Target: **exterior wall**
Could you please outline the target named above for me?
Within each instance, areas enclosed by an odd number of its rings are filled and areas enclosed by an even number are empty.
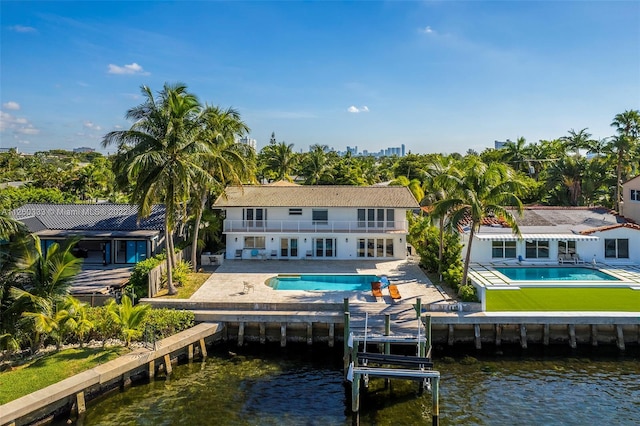
[[[640,177],[637,177],[623,184],[623,201],[620,205],[620,214],[626,218],[634,220],[636,223],[640,223],[640,201],[631,200],[631,195],[630,193],[632,189],[640,192]]]
[[[623,228],[604,232],[591,234],[601,238],[597,241],[576,241],[576,252],[581,259],[586,262],[592,262],[595,257],[597,262],[615,263],[618,260],[605,258],[604,249],[604,238],[629,238],[629,249],[631,258],[627,260],[620,260],[620,263],[640,263],[640,246],[640,232]],[[516,261],[518,256],[522,256],[524,260],[544,262],[558,262],[558,241],[552,240],[549,243],[549,259],[527,259],[525,253],[526,242],[523,240],[516,240],[516,259],[492,258],[492,241],[482,240],[475,239],[472,244],[471,257],[471,262],[476,263],[484,263],[510,261]],[[464,244],[462,254],[463,260],[466,256],[468,235],[464,235],[462,243]]]
[[[640,264],[640,231],[622,227],[602,232],[596,232],[591,235],[600,237],[597,247],[594,247],[594,253],[596,254],[598,261],[614,264],[616,263],[625,264],[633,263],[634,264]],[[629,258],[625,259],[605,258],[605,239],[629,239],[629,245],[628,250],[629,252]]]
[[[266,220],[258,221],[248,224],[243,218],[243,208],[227,208],[223,232],[226,236],[226,259],[237,259],[236,254],[240,250],[242,259],[259,259],[270,258],[345,260],[370,259],[402,259],[406,257],[407,249],[406,240],[407,226],[405,209],[385,209],[384,221],[358,221],[357,208],[326,208],[328,215],[326,224],[313,224],[312,210],[325,210],[321,208],[302,208],[302,215],[289,215],[289,207],[267,207]],[[390,241],[393,245],[393,256],[389,256],[385,247],[382,256],[378,256],[377,246],[373,257],[358,257],[359,239],[367,239],[376,243],[383,239],[385,245]],[[333,239],[335,255],[331,257],[317,256],[314,239]],[[297,255],[282,256],[281,247],[281,239],[297,239]],[[245,248],[245,237],[264,237],[264,248]],[[387,210],[394,210],[394,221],[387,221]]]

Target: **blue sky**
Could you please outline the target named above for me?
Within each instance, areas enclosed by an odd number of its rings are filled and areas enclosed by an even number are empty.
[[[104,133],[132,125],[124,119],[126,110],[141,103],[140,86],[145,84],[157,93],[165,83],[183,82],[203,102],[238,109],[261,149],[275,131],[277,140],[294,144],[295,151],[306,150],[310,144],[325,144],[342,152],[347,145],[374,151],[404,143],[408,151],[420,153],[481,151],[495,141],[524,137],[530,142],[561,137],[570,129],[588,128],[596,139],[614,134],[610,124],[615,114],[640,107],[640,1],[487,2],[479,1],[393,2],[156,2],[146,1],[110,2],[0,1],[0,103],[2,111],[0,147],[17,147],[22,152],[86,146],[98,149]]]

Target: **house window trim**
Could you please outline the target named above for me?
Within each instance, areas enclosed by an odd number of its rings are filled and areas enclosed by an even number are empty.
[[[532,241],[525,241],[525,254],[527,259],[550,259],[550,244],[549,240],[534,240]],[[546,249],[546,256],[541,256],[541,249]],[[535,250],[535,254],[530,256],[530,250]],[[535,248],[529,246],[535,243]],[[541,244],[542,243],[546,243],[546,246]]]
[[[640,202],[640,189],[630,189],[630,201],[639,202]]]
[[[517,256],[517,248],[516,241],[497,241],[493,240],[492,243],[492,259],[515,259]],[[496,255],[499,251],[500,255]]]
[[[606,259],[629,259],[629,238],[610,238],[604,240],[604,254]],[[615,246],[615,256],[608,255],[607,250],[607,246],[610,242],[614,242]],[[620,242],[624,241],[626,246],[626,252],[621,257],[620,248]]]
[[[315,225],[328,225],[328,209],[313,209],[312,212],[312,224]],[[324,213],[325,218],[317,218],[316,215],[321,213]]]

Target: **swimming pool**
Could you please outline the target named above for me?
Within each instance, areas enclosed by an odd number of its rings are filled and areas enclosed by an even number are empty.
[[[513,281],[619,281],[619,279],[599,270],[586,267],[495,267],[494,269]]]
[[[371,291],[371,282],[376,281],[380,281],[380,277],[373,275],[359,275],[355,274],[347,275],[332,274],[328,275],[304,274],[306,275],[278,275],[267,280],[266,284],[277,290],[292,290],[315,291]]]

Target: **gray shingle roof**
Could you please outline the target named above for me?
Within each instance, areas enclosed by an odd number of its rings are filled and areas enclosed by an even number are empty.
[[[257,186],[230,187],[226,188],[226,196],[219,196],[213,206],[217,208],[236,207],[373,207],[404,208],[408,209],[419,208],[418,203],[408,188],[397,186],[372,186],[368,187],[346,186],[315,186],[307,185],[293,186],[255,185]]]
[[[162,230],[164,226],[164,206],[159,205],[153,206],[151,214],[148,218],[137,221],[137,205],[103,203],[99,204],[61,204],[29,203],[14,210],[10,213],[14,219],[21,221],[28,227],[31,232],[37,232],[44,229],[57,230],[121,231],[152,230]]]

